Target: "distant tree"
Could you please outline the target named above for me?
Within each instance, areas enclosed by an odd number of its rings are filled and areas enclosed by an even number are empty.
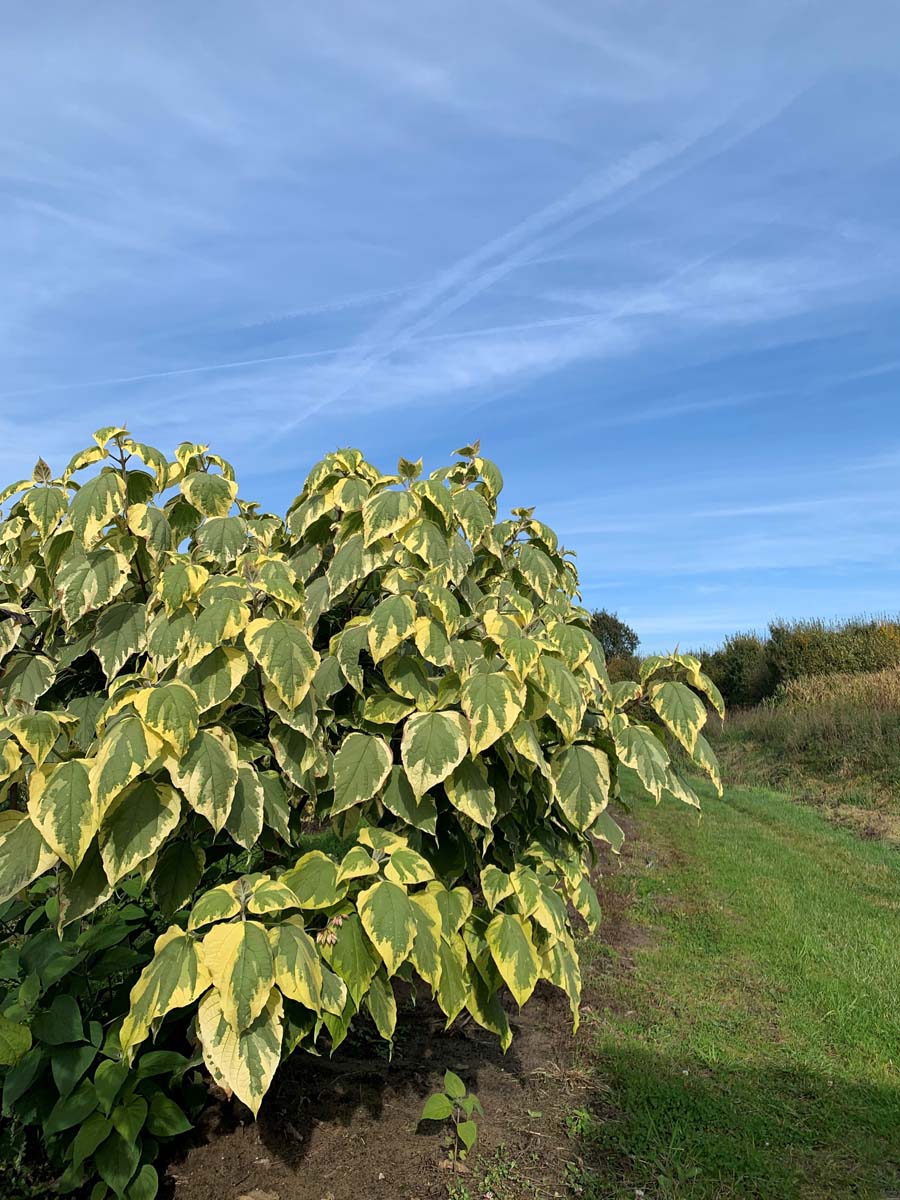
[[[590,620],[591,631],[602,646],[607,661],[614,659],[627,659],[633,657],[636,653],[640,640],[636,632],[616,615],[604,609],[592,612]]]

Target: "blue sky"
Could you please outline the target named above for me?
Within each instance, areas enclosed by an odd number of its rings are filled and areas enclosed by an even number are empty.
[[[727,3],[698,0],[524,0],[259,3],[82,3],[14,5],[0,47],[0,258],[0,468],[7,479],[29,471],[39,452],[58,468],[103,423],[127,423],[136,435],[167,449],[184,439],[208,441],[237,464],[243,493],[282,508],[323,451],[351,443],[389,470],[401,453],[435,466],[476,436],[507,477],[506,505],[533,504],[579,554],[585,602],[618,610],[640,633],[644,650],[709,643],[777,617],[900,609],[900,7],[893,0]]]

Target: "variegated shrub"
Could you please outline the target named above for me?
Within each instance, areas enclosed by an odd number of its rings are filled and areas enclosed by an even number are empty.
[[[464,1010],[508,1045],[511,1035],[501,993],[524,1005],[541,978],[565,991],[577,1022],[581,978],[571,922],[576,910],[593,927],[601,915],[590,881],[595,838],[619,847],[623,835],[610,812],[623,766],[633,770],[650,793],[696,804],[695,794],[673,766],[673,746],[717,780],[715,760],[702,734],[706,698],[722,703],[695,658],[677,655],[645,659],[641,681],[610,684],[600,646],[590,633],[571,556],[528,508],[499,520],[500,472],[473,445],[456,452],[458,461],[423,478],[420,464],[401,459],[396,474],[383,474],[355,450],[337,450],[314,467],[284,520],[241,498],[231,465],[201,445],[182,444],[171,459],[119,429],[103,429],[57,479],[46,464],[1,494],[9,513],[0,525],[0,900],[52,876],[59,929],[87,921],[125,885],[152,898],[167,923],[134,987],[118,1038],[129,1061],[171,1013],[188,1023],[212,1075],[256,1111],[283,1056],[298,1048],[341,1044],[355,1015],[365,1010],[388,1040],[396,1021],[395,979],[426,986],[450,1023]]]

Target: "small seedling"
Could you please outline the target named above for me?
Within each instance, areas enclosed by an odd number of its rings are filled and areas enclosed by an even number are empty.
[[[454,1172],[458,1172],[467,1155],[477,1140],[477,1123],[474,1115],[484,1116],[482,1105],[475,1095],[467,1092],[466,1085],[454,1072],[447,1070],[444,1076],[444,1091],[432,1094],[425,1103],[419,1120],[452,1120],[454,1133],[448,1164]]]

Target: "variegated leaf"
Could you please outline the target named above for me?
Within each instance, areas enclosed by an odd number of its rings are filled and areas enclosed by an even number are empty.
[[[119,1036],[119,1042],[123,1053],[130,1061],[135,1050],[147,1037],[152,1024],[173,1010],[191,1004],[209,988],[211,981],[208,972],[198,957],[195,939],[174,924],[156,940],[152,959],[143,970],[131,992],[129,1010],[124,1019]]]
[[[292,710],[300,704],[310,687],[318,665],[319,659],[302,625],[290,619],[257,619],[248,626],[245,639],[248,650],[285,705]]]
[[[248,1028],[263,1010],[275,983],[272,948],[265,927],[257,921],[242,920],[214,925],[205,935],[200,945],[200,956],[219,994],[219,999],[225,1020],[238,1033]]]
[[[420,796],[449,776],[462,760],[468,750],[468,724],[461,714],[453,712],[417,713],[406,720],[401,745],[401,755],[406,774],[416,796]]]
[[[245,1103],[256,1116],[281,1060],[283,1032],[283,1001],[277,989],[273,989],[263,1009],[253,1023],[239,1034],[225,1018],[221,997],[215,989],[211,989],[201,1002],[198,1014],[198,1030],[206,1065],[218,1083]]]

